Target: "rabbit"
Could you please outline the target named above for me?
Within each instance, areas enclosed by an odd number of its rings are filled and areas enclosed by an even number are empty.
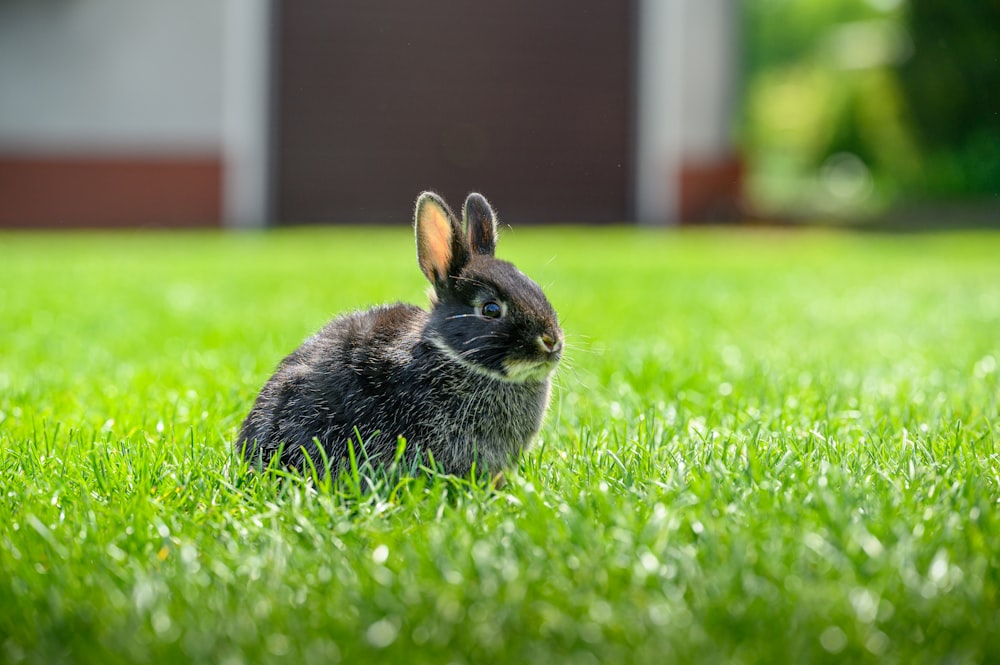
[[[350,439],[359,461],[368,460],[375,466],[388,466],[396,459],[399,436],[407,440],[404,455],[406,462],[433,460],[444,472],[464,477],[474,468],[500,477],[534,441],[550,399],[551,378],[562,356],[564,339],[557,315],[540,287],[512,264],[495,258],[498,219],[488,201],[478,193],[469,194],[461,211],[465,230],[444,201],[432,192],[423,192],[416,201],[414,221],[418,265],[430,284],[430,312],[410,304],[382,305],[336,317],[284,359],[262,389],[240,431],[236,448],[249,462],[266,466],[277,453],[283,466],[305,469],[310,461],[320,470],[325,458],[333,474],[347,465]]]

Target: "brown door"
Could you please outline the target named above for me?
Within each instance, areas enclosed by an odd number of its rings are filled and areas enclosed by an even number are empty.
[[[281,223],[406,223],[414,197],[423,189],[435,189],[458,207],[467,191],[483,191],[507,222],[612,222],[628,217],[632,110],[632,2],[601,0],[298,0],[277,3],[277,39],[274,189],[276,214]]]

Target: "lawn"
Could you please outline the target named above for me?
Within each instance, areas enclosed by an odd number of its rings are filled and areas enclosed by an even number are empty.
[[[893,236],[725,230],[673,233],[616,229],[512,229],[503,234],[498,250],[542,284],[561,317],[570,344],[541,440],[499,490],[449,477],[382,480],[362,491],[351,476],[334,483],[246,472],[229,454],[236,430],[273,366],[334,313],[386,300],[426,301],[408,229],[299,230],[254,234],[175,233],[0,235],[0,663],[266,662],[544,663],[791,662],[964,663],[1000,659],[1000,439],[1000,234],[946,234]]]

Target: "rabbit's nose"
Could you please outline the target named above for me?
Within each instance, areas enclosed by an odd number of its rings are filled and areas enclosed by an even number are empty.
[[[545,333],[537,338],[537,341],[542,351],[546,353],[556,353],[561,349],[562,343],[561,337],[555,336]]]

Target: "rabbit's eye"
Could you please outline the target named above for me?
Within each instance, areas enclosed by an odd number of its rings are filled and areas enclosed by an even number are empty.
[[[497,319],[501,317],[502,313],[502,307],[496,302],[490,301],[483,304],[480,311],[483,317],[493,319]]]

